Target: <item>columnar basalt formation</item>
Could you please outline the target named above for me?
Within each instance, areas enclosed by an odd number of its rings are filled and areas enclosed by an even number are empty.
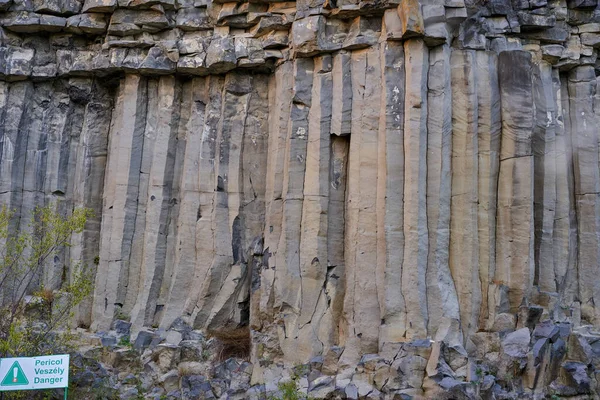
[[[600,46],[600,6],[596,0],[493,0],[273,1],[231,2],[204,0],[0,0],[0,202],[15,210],[13,229],[27,229],[27,218],[36,206],[50,204],[65,214],[82,205],[97,212],[69,247],[55,257],[38,281],[58,290],[78,263],[88,264],[95,276],[94,296],[79,307],[74,323],[98,331],[109,329],[115,318],[130,318],[133,333],[182,323],[214,333],[250,327],[254,383],[268,381],[274,365],[297,365],[320,359],[324,371],[352,381],[360,396],[362,378],[380,392],[428,397],[476,379],[479,361],[496,363],[500,380],[514,373],[503,355],[520,360],[521,388],[528,393],[544,393],[551,383],[561,396],[597,392],[593,386],[574,394],[563,388],[580,376],[574,366],[546,367],[557,362],[556,337],[535,336],[536,324],[548,320],[591,332],[600,327],[600,101],[598,50]],[[378,364],[359,378],[354,367]],[[595,376],[591,355],[588,373]],[[570,353],[569,362],[582,361]]]

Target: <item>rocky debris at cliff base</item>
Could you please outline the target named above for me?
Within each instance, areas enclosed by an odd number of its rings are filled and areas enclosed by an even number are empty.
[[[478,351],[471,355],[456,347],[447,336],[439,341],[426,339],[402,343],[387,343],[379,354],[365,354],[356,366],[338,365],[339,350],[333,366],[325,367],[328,356],[315,358],[304,364],[288,366],[261,360],[260,369],[263,382],[253,381],[254,366],[246,359],[235,358],[219,359],[220,346],[216,339],[209,339],[200,331],[187,328],[166,331],[158,329],[147,331],[153,339],[137,351],[130,341],[129,323],[117,319],[109,332],[93,334],[83,330],[78,331],[81,350],[72,357],[72,381],[76,393],[100,393],[107,398],[132,399],[277,399],[293,393],[301,398],[326,399],[523,399],[596,398],[600,393],[596,372],[600,367],[600,334],[590,326],[573,327],[570,323],[545,319],[530,327],[498,333],[478,332],[475,336]],[[183,332],[186,339],[182,340],[171,332]]]

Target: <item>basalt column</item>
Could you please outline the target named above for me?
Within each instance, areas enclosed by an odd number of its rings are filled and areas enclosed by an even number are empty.
[[[168,328],[179,317],[192,326],[210,329],[229,329],[248,322],[250,272],[247,264],[254,253],[253,244],[261,243],[263,230],[267,132],[266,121],[266,77],[232,73],[224,77],[195,78],[183,82],[172,77],[150,79],[130,74],[122,80],[113,115],[104,193],[102,231],[112,233],[101,238],[99,271],[96,277],[96,287],[105,289],[96,292],[94,303],[94,325],[105,330],[115,317],[132,319],[134,332],[147,325],[159,325]]]
[[[599,229],[600,229],[599,209],[600,175],[598,165],[598,142],[597,121],[593,108],[593,99],[596,89],[596,80],[592,67],[579,67],[570,72],[568,76],[568,88],[571,140],[573,148],[574,183],[575,193],[575,206],[578,224],[578,251],[577,264],[579,291],[579,298],[581,302],[581,316],[591,323],[598,323],[598,309],[594,306],[600,299],[600,287],[597,283],[600,263]]]
[[[496,242],[496,266],[495,275],[496,285],[507,285],[510,310],[515,311],[530,293],[534,278],[533,237],[534,224],[533,207],[533,168],[532,135],[534,124],[534,110],[532,86],[532,74],[531,55],[523,51],[500,52],[498,64],[499,82],[501,97],[502,124],[498,194]],[[523,68],[513,68],[519,64]]]

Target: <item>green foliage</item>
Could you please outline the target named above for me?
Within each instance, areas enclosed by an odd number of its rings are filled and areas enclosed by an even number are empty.
[[[270,396],[268,400],[313,400],[312,398],[300,392],[298,389],[296,380],[292,380],[287,382],[282,382],[278,384],[278,388],[281,393],[281,397]]]
[[[129,336],[124,336],[122,337],[121,337],[118,343],[119,346],[133,348],[133,344],[131,343],[130,338]]]
[[[53,206],[36,208],[30,224],[18,230],[20,220],[4,207],[0,212],[0,357],[41,355],[68,352],[73,338],[65,327],[74,314],[75,307],[91,294],[92,280],[86,268],[80,265],[71,265],[68,278],[63,271],[62,282],[61,290],[50,290],[39,283],[51,259],[62,250],[70,246],[71,236],[83,232],[87,219],[93,215],[92,210],[80,208],[74,209],[71,215],[65,216],[55,211]]]
[[[126,314],[120,309],[117,309],[115,313],[115,319],[120,320],[126,321],[130,321],[130,316]]]
[[[3,400],[62,400],[64,395],[62,391],[54,390],[40,390],[36,391],[19,391],[3,392]],[[68,398],[72,398],[70,391]]]
[[[301,399],[302,394],[298,391],[296,382],[294,381],[288,381],[290,382],[281,383],[277,386],[282,393],[283,400],[297,400]]]

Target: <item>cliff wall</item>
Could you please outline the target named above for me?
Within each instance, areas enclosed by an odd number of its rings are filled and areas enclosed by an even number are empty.
[[[482,351],[482,336],[529,327],[544,319],[576,326],[600,327],[600,94],[596,69],[600,35],[600,11],[595,0],[494,0],[472,3],[459,0],[236,2],[197,0],[0,0],[0,202],[15,210],[15,229],[26,229],[25,219],[36,205],[53,204],[66,214],[76,206],[92,207],[97,215],[39,279],[48,287],[59,289],[74,262],[83,262],[95,270],[95,295],[78,310],[77,325],[106,331],[115,318],[129,317],[135,333],[151,327],[169,329],[176,320],[214,332],[250,325],[254,373],[260,381],[261,363],[301,364],[320,356],[342,366],[356,364],[367,353],[391,354],[404,344],[430,338],[470,357]]]

